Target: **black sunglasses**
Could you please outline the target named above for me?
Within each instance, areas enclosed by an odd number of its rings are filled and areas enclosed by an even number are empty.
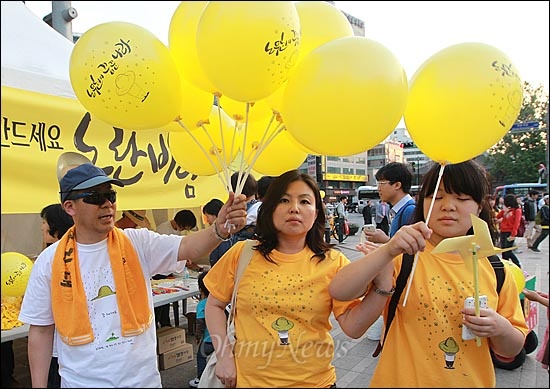
[[[112,190],[107,192],[91,192],[77,193],[73,195],[68,196],[67,200],[72,200],[83,199],[83,202],[90,204],[97,205],[103,205],[107,200],[112,203],[116,203],[116,190]]]

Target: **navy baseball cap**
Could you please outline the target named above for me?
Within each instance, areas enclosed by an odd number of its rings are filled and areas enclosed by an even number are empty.
[[[121,181],[107,176],[103,170],[89,163],[85,163],[69,170],[67,172],[60,180],[60,186],[61,202],[63,203],[67,198],[71,191],[87,189],[101,184],[109,182],[122,187],[125,185]]]

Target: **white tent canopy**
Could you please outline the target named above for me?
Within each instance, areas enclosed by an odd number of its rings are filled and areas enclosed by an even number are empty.
[[[69,80],[69,65],[70,57],[74,44],[52,28],[30,11],[22,1],[1,1],[1,85],[35,92],[71,98],[76,98]],[[38,214],[2,214],[1,221],[1,252],[14,251],[30,256],[38,254],[42,248],[42,238],[40,229],[41,219]]]
[[[69,64],[73,43],[53,29],[35,15],[20,1],[1,1],[1,85],[47,94],[65,97],[76,98],[69,80]]]

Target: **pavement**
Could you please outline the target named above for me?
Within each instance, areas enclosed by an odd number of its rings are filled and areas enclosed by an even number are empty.
[[[367,338],[366,334],[357,340],[346,337],[333,317],[332,321],[333,327],[331,333],[337,346],[334,362],[337,375],[337,388],[367,388],[377,363],[378,358],[373,358],[372,354],[378,342]],[[549,375],[534,358],[538,349],[528,355],[526,360],[522,366],[514,370],[507,370],[495,368],[497,388],[549,388]],[[549,241],[548,237],[539,247],[541,252],[537,253],[527,249],[524,238],[520,238],[516,243],[522,252],[517,255],[521,262],[523,270],[529,274],[537,277],[536,289],[547,292],[549,288],[549,279],[548,275],[549,265]],[[188,387],[188,382],[196,377],[196,359],[160,372],[164,388],[177,388]],[[26,338],[14,341],[14,348],[16,355],[16,368],[15,377],[19,383],[20,387],[30,387],[30,381],[26,351]],[[347,238],[344,242],[336,246],[352,261],[358,258],[362,255],[354,247],[359,241],[359,234]],[[544,307],[538,305],[538,324],[534,329],[539,339],[539,344],[543,338],[545,329],[548,324],[547,316]],[[350,222],[363,226],[362,215],[352,212],[349,216]],[[187,319],[180,311],[180,327],[188,329]],[[193,334],[188,330],[187,335],[188,342],[193,344],[196,353],[196,347]],[[193,311],[193,301],[189,301],[188,309]]]

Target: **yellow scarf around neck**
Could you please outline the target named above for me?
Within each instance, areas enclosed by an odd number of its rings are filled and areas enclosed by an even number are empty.
[[[75,232],[75,225],[60,240],[53,259],[51,287],[52,297],[52,306],[55,324],[63,342],[69,345],[81,345],[89,343],[95,339],[89,318],[86,296],[83,286],[78,259]],[[151,325],[153,317],[149,304],[147,289],[140,262],[131,242],[120,229],[115,228],[109,233],[107,242],[109,256],[115,283],[115,291],[121,323],[121,336],[135,336],[144,332]]]

